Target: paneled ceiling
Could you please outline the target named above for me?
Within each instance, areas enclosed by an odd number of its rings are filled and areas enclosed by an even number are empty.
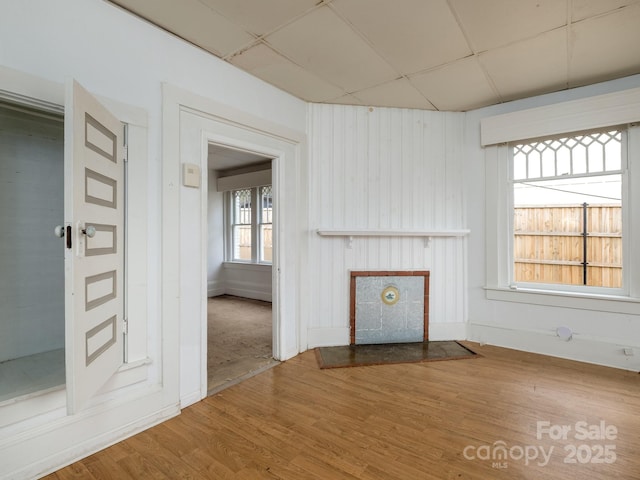
[[[461,111],[640,73],[640,0],[134,0],[111,0],[116,4],[281,89],[309,102],[414,108],[447,111]]]

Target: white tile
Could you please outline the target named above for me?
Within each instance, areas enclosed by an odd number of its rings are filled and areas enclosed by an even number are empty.
[[[637,48],[640,43],[640,3],[607,15],[583,21],[572,25],[572,43],[570,52],[569,85],[573,86],[607,80],[633,74],[640,73],[640,55]]]
[[[317,5],[317,0],[199,0],[223,15],[228,19],[242,26],[255,35],[263,35],[286,23]]]
[[[480,52],[527,38],[567,24],[567,5],[565,1],[559,0],[449,0],[459,19],[475,51]]]
[[[567,88],[567,37],[566,28],[561,28],[541,35],[532,39],[523,41],[501,48],[491,50],[480,55],[479,59],[498,91],[503,101],[511,100],[559,90]]]
[[[369,40],[381,55],[402,74],[414,73],[468,56],[471,51],[446,1],[442,0],[405,0],[398,2],[383,0],[334,0],[331,6]]]
[[[435,110],[434,106],[429,103],[424,97],[407,79],[403,78],[354,93],[358,99],[368,105],[383,107],[416,108],[428,110]]]
[[[578,21],[593,16],[608,12],[631,4],[638,3],[639,0],[572,0],[571,4],[572,12],[571,17],[572,21]]]
[[[332,79],[332,83],[350,93],[397,78],[397,74],[371,47],[328,7],[322,7],[311,12],[295,22],[266,37],[266,42],[299,65],[314,73],[321,78]]]
[[[323,102],[344,95],[346,92],[298,66],[263,44],[259,44],[232,58],[231,63],[277,87],[293,94],[304,100],[314,102]]]
[[[151,2],[147,0],[115,0],[114,2],[161,26],[179,36],[196,44],[218,56],[224,56],[249,44],[255,38],[240,27],[197,0],[181,0],[178,6],[176,0],[155,0]]]
[[[499,98],[495,93],[475,57],[471,57],[421,74],[408,77],[411,82],[439,111],[464,111],[489,105],[499,102]]]

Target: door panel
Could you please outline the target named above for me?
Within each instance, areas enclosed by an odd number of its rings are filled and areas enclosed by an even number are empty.
[[[67,397],[69,414],[78,412],[123,363],[123,285],[124,167],[121,123],[74,80],[67,85],[67,103],[65,111],[65,223],[71,227],[72,248],[65,252]]]

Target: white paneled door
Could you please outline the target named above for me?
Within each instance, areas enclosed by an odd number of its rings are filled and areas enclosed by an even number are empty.
[[[123,342],[124,194],[124,169],[123,124],[75,81],[70,81],[67,86],[65,114],[65,262],[66,357],[67,399],[69,413],[75,413],[84,407],[89,399],[102,387],[123,363]]]

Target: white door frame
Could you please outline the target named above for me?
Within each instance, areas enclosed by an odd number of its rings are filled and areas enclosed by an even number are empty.
[[[302,326],[300,277],[308,231],[306,223],[306,177],[300,169],[300,160],[306,140],[305,135],[213,101],[165,84],[163,88],[163,169],[162,192],[163,205],[162,234],[162,313],[178,323],[179,338],[164,338],[163,343],[178,342],[181,364],[178,369],[181,407],[194,403],[207,396],[206,313],[207,287],[206,253],[207,249],[207,230],[206,226],[207,188],[193,189],[182,186],[181,167],[185,163],[197,164],[201,170],[201,186],[207,185],[208,143],[214,143],[247,150],[273,158],[274,216],[274,254],[272,270],[274,358],[285,360],[306,349],[306,326]],[[193,209],[200,209],[200,215],[191,214]]]

